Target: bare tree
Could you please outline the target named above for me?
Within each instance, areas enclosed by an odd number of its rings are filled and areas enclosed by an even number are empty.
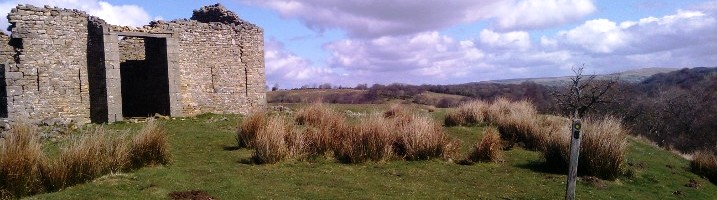
[[[570,112],[571,117],[578,119],[582,118],[585,114],[596,106],[602,104],[611,103],[615,101],[615,95],[606,95],[616,87],[617,80],[597,80],[595,75],[591,75],[587,76],[583,75],[584,65],[571,68],[575,75],[571,77],[571,82],[567,89],[553,92],[553,96],[556,100],[559,107],[564,109]]]

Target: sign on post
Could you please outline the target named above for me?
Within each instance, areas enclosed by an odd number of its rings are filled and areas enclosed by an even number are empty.
[[[574,119],[572,123],[572,134],[570,146],[569,171],[568,170],[567,182],[566,195],[565,200],[575,200],[575,191],[577,175],[577,171],[578,165],[580,148],[581,134],[581,123],[579,119]]]

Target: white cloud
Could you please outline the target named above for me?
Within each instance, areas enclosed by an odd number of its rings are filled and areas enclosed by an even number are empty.
[[[246,2],[274,9],[283,16],[289,18],[296,18],[304,22],[307,26],[319,30],[338,28],[344,30],[352,37],[369,38],[404,35],[436,30],[464,23],[475,22],[481,20],[496,20],[496,26],[501,30],[544,28],[578,20],[595,10],[592,0],[463,0],[441,1],[393,1],[371,0],[348,0],[336,1],[314,0],[243,0]]]
[[[503,1],[500,5],[495,8],[493,15],[497,20],[497,28],[504,30],[516,30],[548,27],[574,21],[581,18],[597,10],[591,0],[523,0],[521,1]]]
[[[590,20],[575,28],[567,31],[561,31],[555,39],[564,43],[566,48],[570,46],[577,47],[589,53],[616,54],[628,55],[633,54],[646,54],[654,52],[673,50],[689,47],[692,49],[699,50],[696,46],[712,44],[717,43],[717,36],[708,33],[717,32],[717,21],[714,16],[698,11],[691,11],[679,10],[674,14],[661,17],[649,17],[634,21],[626,21],[618,23],[605,19]]]
[[[531,46],[530,36],[527,32],[521,31],[516,31],[504,33],[497,33],[491,30],[484,29],[484,30],[480,32],[480,39],[481,43],[485,44],[491,47],[498,48],[503,48],[524,51],[528,50]]]
[[[493,79],[525,77],[531,74],[550,72],[547,68],[565,63],[571,59],[572,55],[567,51],[547,51],[531,48],[532,44],[526,32],[496,33],[485,29],[477,40],[463,40],[459,41],[437,32],[426,32],[410,35],[389,37],[387,36],[374,39],[348,39],[331,43],[325,47],[334,54],[330,66],[345,70],[354,78],[368,82],[390,83],[397,82],[416,84],[431,83],[459,83]]]
[[[599,53],[609,53],[618,48],[624,47],[627,43],[629,34],[623,32],[623,29],[619,27],[616,23],[605,19],[597,19],[585,22],[584,24],[568,31],[563,31],[558,34],[566,43],[577,45],[592,52]]]
[[[139,26],[147,24],[152,20],[152,17],[141,7],[134,5],[113,5],[105,1],[91,0],[20,0],[13,0],[0,3],[0,12],[4,16],[0,18],[0,26],[4,27],[8,27],[8,23],[6,17],[10,10],[20,4],[29,4],[37,6],[42,6],[46,5],[55,6],[63,8],[77,9],[82,10],[90,14],[101,18],[111,24],[117,25],[134,26]]]
[[[338,78],[331,68],[315,67],[311,62],[292,53],[285,49],[282,44],[270,38],[265,44],[265,70],[267,78],[267,85],[279,84],[283,88],[294,88],[309,84],[334,83]]]

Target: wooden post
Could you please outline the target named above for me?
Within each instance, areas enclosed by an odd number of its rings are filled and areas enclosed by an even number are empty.
[[[580,120],[576,118],[577,119],[573,119],[572,126],[570,150],[569,171],[568,170],[567,183],[566,193],[565,200],[575,200],[575,194],[577,174],[578,165],[580,148],[581,136],[581,124]]]

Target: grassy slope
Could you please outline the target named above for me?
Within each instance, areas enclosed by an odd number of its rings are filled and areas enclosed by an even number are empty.
[[[196,118],[165,121],[169,131],[174,160],[173,165],[142,169],[132,173],[106,176],[92,182],[68,188],[62,191],[31,197],[39,199],[93,199],[97,198],[134,199],[154,199],[167,198],[170,191],[203,190],[221,199],[256,198],[326,198],[331,199],[360,198],[375,199],[396,198],[441,199],[445,198],[480,199],[552,199],[561,198],[564,191],[564,175],[546,172],[540,166],[540,157],[538,153],[515,148],[506,152],[507,163],[485,163],[469,166],[463,166],[439,160],[423,161],[399,161],[383,163],[370,163],[353,165],[339,164],[329,160],[291,161],[273,165],[259,165],[245,164],[252,153],[247,149],[233,150],[234,141],[234,128],[239,118],[234,116],[204,115]],[[688,162],[678,156],[631,139],[628,162],[646,167],[629,167],[635,171],[633,178],[623,177],[615,181],[607,181],[607,187],[601,189],[581,181],[577,193],[580,199],[668,199],[672,198],[705,199],[717,199],[717,186],[687,171]],[[447,132],[463,141],[464,153],[481,136],[483,127],[450,127]],[[355,105],[340,105],[340,109],[351,109],[355,111],[375,110],[369,106]],[[697,180],[703,185],[699,190],[683,186],[691,179]],[[109,127],[118,129],[138,127],[138,124],[116,124]],[[441,110],[433,114],[439,119],[443,114]],[[683,196],[672,195],[677,190],[682,192]],[[229,120],[212,122],[224,117]]]

